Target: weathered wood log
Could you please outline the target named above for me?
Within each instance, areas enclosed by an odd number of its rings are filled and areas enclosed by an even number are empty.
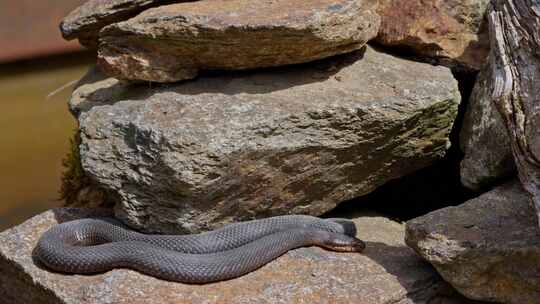
[[[540,0],[493,0],[488,11],[491,44],[490,65],[492,78],[491,83],[492,100],[502,117],[507,129],[520,180],[526,190],[529,194],[537,212],[537,216],[540,217]]]

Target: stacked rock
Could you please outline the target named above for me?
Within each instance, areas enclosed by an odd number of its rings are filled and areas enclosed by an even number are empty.
[[[97,65],[80,81],[68,104],[80,127],[80,159],[87,178],[107,192],[107,198],[114,201],[114,215],[131,227],[148,232],[171,233],[195,233],[220,227],[228,223],[283,214],[323,215],[343,202],[369,193],[390,181],[441,161],[450,146],[449,136],[457,116],[461,95],[450,67],[458,71],[478,71],[484,63],[489,46],[483,17],[489,0],[451,1],[389,0],[202,0],[198,1],[120,0],[90,0],[66,17],[60,26],[63,35],[97,51]],[[365,256],[343,255],[340,260],[318,249],[309,248],[288,253],[282,261],[238,280],[207,286],[191,286],[161,282],[123,269],[96,276],[97,285],[86,278],[69,283],[61,274],[45,274],[31,263],[29,253],[40,232],[62,220],[102,214],[97,210],[61,209],[44,214],[0,236],[0,269],[14,278],[12,284],[0,274],[0,285],[25,287],[32,281],[32,291],[21,298],[48,297],[51,303],[77,302],[88,295],[95,303],[146,303],[167,301],[173,289],[177,300],[196,303],[251,302],[286,302],[381,303],[472,303],[449,293],[443,302],[441,291],[450,290],[436,273],[404,245],[404,226],[382,219],[349,215],[368,234]],[[523,287],[536,273],[504,277],[509,268],[523,268],[537,258],[538,242],[516,242],[507,248],[497,247],[498,241],[524,240],[539,233],[529,229],[531,218],[523,206],[523,212],[512,210],[510,200],[517,197],[524,206],[523,190],[513,183],[456,209],[450,208],[407,223],[406,243],[434,265],[444,278],[462,293],[474,299],[526,303],[537,294]],[[484,69],[475,89],[460,138],[466,157],[462,164],[462,182],[475,190],[513,171],[508,147],[499,144],[496,153],[485,153],[496,146],[487,138],[505,138],[495,112],[489,105],[483,83],[490,72]],[[521,234],[511,233],[497,224],[509,217],[517,218],[511,223]],[[14,294],[0,290],[0,295],[19,304]],[[491,254],[494,258],[483,268],[480,258]],[[139,299],[126,299],[125,294],[142,293]],[[495,205],[496,196],[505,195],[503,204]],[[407,58],[387,53],[383,49],[399,53]]]
[[[88,76],[74,92],[70,107],[79,120],[81,133],[81,159],[85,174],[115,196],[117,216],[133,227],[152,232],[197,232],[215,228],[234,221],[292,213],[322,215],[343,201],[369,193],[386,182],[427,166],[443,157],[449,145],[448,139],[460,100],[458,86],[449,69],[402,59],[365,46],[367,42],[377,36],[380,22],[375,0],[260,1],[242,0],[205,0],[164,5],[160,1],[114,5],[90,1],[65,19],[61,27],[66,38],[79,37],[86,45],[97,46],[99,70]],[[151,87],[132,84],[141,81],[168,83]]]

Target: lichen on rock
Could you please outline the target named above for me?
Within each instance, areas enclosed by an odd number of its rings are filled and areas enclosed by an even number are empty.
[[[62,162],[64,169],[62,176],[62,183],[59,192],[61,201],[62,199],[65,206],[76,207],[76,206],[93,207],[102,207],[111,206],[111,202],[107,197],[105,191],[101,189],[86,176],[83,170],[81,162],[79,146],[81,143],[80,133],[77,129],[70,141],[70,149]]]

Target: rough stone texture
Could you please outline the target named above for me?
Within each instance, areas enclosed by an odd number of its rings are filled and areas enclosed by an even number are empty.
[[[74,93],[71,107],[79,116],[82,140],[81,151],[82,167],[89,176],[117,196],[116,215],[130,225],[149,231],[167,232],[180,230],[193,232],[215,228],[229,222],[266,216],[295,213],[317,215],[332,209],[340,202],[368,193],[388,181],[429,165],[443,156],[448,146],[448,135],[455,117],[460,98],[456,82],[448,69],[401,59],[369,49],[364,53],[360,52],[339,58],[302,66],[289,67],[260,72],[246,72],[230,75],[208,77],[182,84],[153,86],[128,86],[111,79],[99,80],[81,85]]]
[[[450,283],[459,291],[466,296],[473,299],[515,304],[540,304],[540,230],[537,226],[535,212],[529,202],[527,195],[518,182],[514,181],[491,191],[458,207],[450,207],[433,212],[425,216],[407,222],[406,233],[406,243],[413,248],[424,258],[433,264],[446,281]]]
[[[91,184],[83,187],[76,192],[73,201],[69,202],[65,202],[64,207],[76,207],[99,208],[110,208],[115,204],[107,199],[107,194],[100,188],[95,185]]]
[[[31,58],[74,51],[80,49],[77,43],[68,43],[62,39],[58,33],[58,20],[71,10],[84,2],[86,0],[56,0],[53,5],[48,1],[0,1],[0,62],[4,62]]]
[[[467,107],[460,135],[460,146],[465,155],[461,163],[461,180],[464,186],[476,190],[489,185],[499,179],[510,175],[515,172],[515,166],[506,129],[500,115],[492,102],[491,91],[487,84],[491,79],[490,70],[486,67],[481,72],[478,77]]]
[[[491,68],[492,78],[488,85],[493,103],[500,114],[507,132],[519,179],[535,207],[538,219],[540,223],[540,82],[536,81],[540,76],[540,37],[537,32],[540,27],[540,2],[536,0],[499,0],[490,2],[488,13],[490,36],[491,49],[488,66]]]
[[[176,2],[181,2],[181,0],[94,0],[89,0],[68,14],[62,21],[60,27],[63,38],[70,40],[78,38],[80,43],[90,48],[96,48],[97,46],[99,31],[104,27],[110,24],[128,19],[134,16],[148,8],[160,5]]]
[[[37,240],[42,233],[57,223],[82,217],[103,216],[105,212],[88,209],[56,209],[37,216],[18,226],[0,234],[0,297],[5,304],[23,304],[34,303],[47,304],[68,303],[79,304],[90,303],[94,304],[183,303],[368,303],[372,304],[453,303],[470,303],[453,296],[437,296],[448,288],[430,265],[424,262],[410,249],[403,244],[403,225],[375,215],[363,216],[356,215],[354,219],[361,236],[368,244],[363,254],[353,253],[337,253],[314,247],[297,249],[288,253],[256,271],[237,279],[205,285],[189,285],[163,281],[129,270],[119,269],[96,275],[66,275],[50,272],[36,266],[32,261],[31,252]]]
[[[195,77],[200,69],[207,70],[221,69],[237,70],[276,66],[306,62],[360,49],[365,43],[376,35],[379,27],[379,16],[375,13],[377,0],[276,0],[270,1],[234,0],[204,0],[176,4],[150,9],[127,21],[111,25],[101,30],[98,57],[98,64],[106,73],[120,79],[171,82]]]
[[[417,55],[434,59],[438,62],[449,66],[477,70],[481,67],[487,57],[489,49],[489,39],[484,17],[489,0],[380,0],[378,12],[381,16],[381,27],[376,41],[381,44],[411,51]]]

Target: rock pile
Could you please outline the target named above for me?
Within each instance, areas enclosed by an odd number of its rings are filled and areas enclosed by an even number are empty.
[[[80,124],[80,164],[87,178],[100,187],[115,204],[113,214],[131,227],[147,232],[186,233],[205,231],[238,221],[284,214],[323,215],[344,201],[370,193],[382,185],[440,161],[450,146],[450,133],[457,134],[461,125],[454,125],[461,100],[460,89],[451,69],[481,71],[465,117],[459,140],[466,156],[461,165],[461,182],[470,189],[481,189],[514,172],[508,142],[496,111],[491,106],[485,83],[490,77],[488,69],[481,69],[489,48],[484,16],[488,1],[301,0],[89,1],[66,17],[60,26],[64,36],[97,50],[97,65],[79,82],[68,105]],[[352,215],[367,246],[365,255],[351,254],[336,255],[317,248],[298,249],[256,272],[235,280],[200,287],[159,281],[129,270],[117,270],[94,276],[67,276],[43,271],[31,262],[31,250],[38,236],[50,226],[65,220],[96,215],[103,211],[79,209],[59,209],[41,215],[0,235],[0,296],[11,302],[75,303],[88,298],[91,303],[161,303],[165,301],[197,303],[247,302],[420,303],[474,303],[456,296],[431,267],[402,244],[403,226],[383,218]],[[472,299],[510,303],[539,303],[538,266],[540,236],[517,183],[509,183],[459,207],[440,210],[407,223],[406,242],[460,292]],[[15,290],[29,290],[21,296]]]
[[[93,20],[94,36],[98,36],[98,67],[113,79],[94,71],[89,73],[74,92],[69,106],[80,122],[82,166],[87,175],[112,194],[116,202],[115,215],[133,227],[152,232],[197,232],[215,228],[234,221],[291,213],[319,215],[332,209],[340,202],[368,193],[390,180],[427,166],[444,156],[460,99],[458,87],[449,69],[397,58],[363,45],[378,33],[377,0],[270,1],[256,2],[245,0],[204,0],[155,7],[126,20],[109,7],[111,23],[83,8],[67,17],[61,28],[82,29],[74,25]],[[249,71],[208,73],[192,81],[149,87],[117,81],[121,79],[167,82],[196,76],[199,69],[244,70]],[[96,12],[107,8],[104,4],[88,2]],[[317,61],[311,61],[345,52],[349,54]],[[73,38],[84,31],[72,30]]]
[[[400,59],[369,48],[363,52],[308,65],[230,75],[202,77],[194,81],[135,91],[112,79],[94,80],[83,83],[73,94],[72,109],[79,114],[82,144],[81,149],[82,165],[88,175],[117,196],[116,215],[135,227],[148,231],[171,232],[177,231],[194,232],[216,228],[226,223],[253,218],[292,213],[319,215],[332,209],[340,202],[368,193],[388,181],[428,165],[443,156],[448,145],[448,137],[460,98],[456,82],[448,69]],[[96,106],[92,96],[108,101],[109,105]]]

